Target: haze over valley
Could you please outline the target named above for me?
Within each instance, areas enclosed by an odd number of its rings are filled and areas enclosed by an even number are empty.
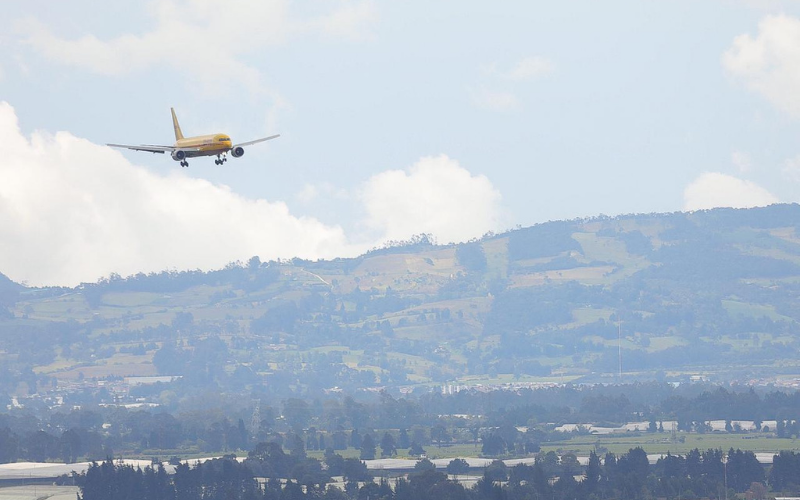
[[[773,500],[800,496],[800,204],[800,3],[794,0],[620,1],[528,2],[323,0],[119,0],[115,2],[28,0],[4,10],[0,49],[0,500]]]

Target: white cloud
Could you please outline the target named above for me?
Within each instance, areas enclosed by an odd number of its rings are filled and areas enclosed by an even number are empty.
[[[346,189],[339,188],[327,182],[316,184],[305,184],[300,192],[296,193],[294,197],[297,201],[303,204],[308,204],[323,197],[330,199],[346,200],[350,198],[350,195]]]
[[[684,210],[699,210],[720,207],[747,208],[759,206],[764,206],[779,202],[778,198],[762,187],[750,181],[716,172],[709,172],[701,175],[686,187],[684,191]]]
[[[30,74],[30,68],[26,62],[25,58],[18,54],[14,56],[16,67],[20,75],[27,76]]]
[[[516,62],[510,69],[498,69],[499,64],[495,62],[480,67],[481,73],[487,77],[498,79],[509,80],[516,82],[529,82],[551,74],[554,70],[554,65],[549,58],[537,55],[525,57]]]
[[[295,199],[297,199],[300,203],[307,204],[313,201],[318,198],[319,194],[319,190],[316,185],[311,184],[307,184],[303,186],[301,191],[295,194]]]
[[[475,106],[482,109],[501,112],[521,109],[521,104],[517,94],[512,90],[518,90],[520,83],[533,81],[549,74],[553,71],[553,64],[548,58],[541,56],[528,56],[515,63],[511,69],[505,70],[498,69],[498,63],[493,63],[479,68],[485,83],[477,87],[468,88],[470,99]],[[496,90],[497,87],[506,87],[506,90]]]
[[[470,97],[473,104],[479,108],[491,111],[498,111],[503,112],[516,110],[520,108],[520,102],[514,93],[501,91],[494,91],[485,87],[481,87],[476,89],[470,89]]]
[[[377,11],[373,3],[366,1],[362,1],[358,3],[348,2],[328,15],[312,21],[307,24],[307,28],[315,32],[318,28],[322,33],[335,38],[341,38],[353,40],[368,40],[373,37],[370,27],[374,25],[377,18]]]
[[[798,0],[730,0],[734,3],[741,3],[746,5],[749,7],[763,11],[771,11],[769,12],[783,11],[798,4]]]
[[[752,167],[752,162],[750,157],[747,153],[740,151],[734,151],[731,156],[732,163],[736,166],[740,173],[744,173],[750,171]]]
[[[754,37],[749,34],[741,34],[734,39],[731,47],[723,54],[722,64],[730,74],[742,80],[746,86],[763,96],[779,109],[795,117],[800,117],[800,93],[796,92],[800,85],[800,20],[784,15],[777,15],[764,17],[759,24],[758,35]]]
[[[474,176],[456,161],[442,154],[441,156],[423,158],[406,170],[391,170],[375,175],[365,183],[361,197],[367,213],[367,225],[372,229],[382,232],[385,240],[403,240],[420,233],[432,233],[439,242],[457,242],[480,236],[491,230],[500,228],[503,218],[500,206],[501,195],[484,175]]]
[[[63,132],[52,135],[36,132],[29,139],[21,134],[13,108],[8,103],[0,103],[0,179],[0,271],[12,278],[35,284],[75,284],[82,281],[93,281],[114,271],[123,275],[167,269],[219,268],[232,260],[258,255],[265,259],[284,257],[327,258],[357,254],[362,249],[349,244],[341,227],[326,225],[313,218],[293,216],[284,203],[242,197],[221,186],[182,175],[179,168],[168,176],[160,176],[131,164],[118,152]]]
[[[800,155],[785,161],[783,166],[781,172],[784,178],[790,181],[800,183]]]
[[[549,59],[541,56],[525,57],[517,63],[510,71],[502,75],[506,78],[515,81],[531,81],[550,74],[553,70],[553,64]]]
[[[17,23],[17,31],[26,43],[53,61],[89,70],[102,75],[120,76],[155,66],[173,67],[199,77],[202,84],[214,88],[233,78],[253,92],[263,92],[264,84],[259,71],[238,59],[243,55],[286,42],[296,36],[310,34],[353,39],[368,38],[377,11],[370,0],[350,1],[344,0],[321,4],[326,6],[328,12],[306,19],[294,13],[288,0],[268,0],[257,2],[246,0],[227,0],[222,4],[215,0],[167,0],[150,4],[150,11],[155,23],[154,29],[140,34],[126,33],[108,40],[102,40],[90,34],[71,40],[60,38],[48,27],[31,18]]]

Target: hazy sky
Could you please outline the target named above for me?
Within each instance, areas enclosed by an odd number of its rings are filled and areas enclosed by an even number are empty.
[[[564,218],[800,201],[800,1],[719,0],[522,2],[318,0],[109,2],[30,0],[23,2],[0,1],[6,15],[0,47],[0,272],[32,284],[75,284],[117,272],[124,275],[165,269],[212,268],[252,256],[324,258],[355,255],[369,248],[427,231],[441,242],[462,241],[493,231]],[[185,170],[167,156],[111,150],[105,142],[172,144],[169,106],[175,106],[185,135],[226,132],[239,142],[280,132],[282,138],[245,149],[247,154],[218,168],[211,158],[193,159]]]

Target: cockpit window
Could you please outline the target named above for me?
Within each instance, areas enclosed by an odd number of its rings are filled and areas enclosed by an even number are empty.
[[[225,137],[221,138],[219,138],[218,141],[221,142],[225,142],[230,140],[229,138]]]

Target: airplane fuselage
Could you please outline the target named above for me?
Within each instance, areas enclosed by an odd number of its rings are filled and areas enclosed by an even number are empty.
[[[180,139],[175,142],[174,147],[185,152],[186,157],[215,156],[226,153],[232,149],[232,142],[230,137],[226,134],[211,134]]]

